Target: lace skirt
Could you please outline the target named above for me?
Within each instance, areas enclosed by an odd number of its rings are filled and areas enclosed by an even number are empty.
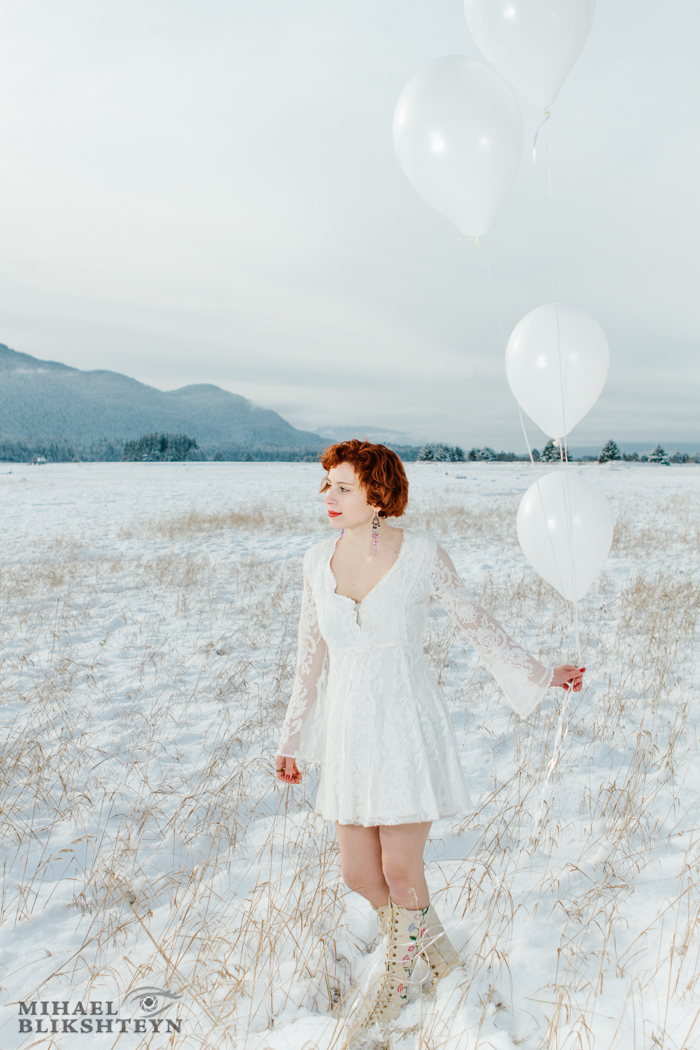
[[[422,654],[418,658],[393,646],[370,651],[351,650],[332,654],[324,700],[323,756],[315,810],[327,820],[369,826],[424,822],[468,812],[472,807],[457,748],[455,733],[447,705]]]

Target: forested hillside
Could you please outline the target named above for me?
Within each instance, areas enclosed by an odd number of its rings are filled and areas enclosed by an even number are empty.
[[[297,430],[276,412],[255,406],[247,399],[210,384],[189,385],[172,391],[163,391],[118,373],[104,370],[84,371],[55,362],[40,360],[0,344],[0,438],[27,439],[55,435],[83,444],[105,440],[124,441],[152,432],[188,433],[199,442],[226,442],[247,446],[323,447],[324,442],[317,434]]]

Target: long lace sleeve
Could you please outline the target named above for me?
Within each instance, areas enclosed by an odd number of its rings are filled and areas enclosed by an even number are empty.
[[[527,717],[543,698],[552,680],[554,667],[545,667],[512,640],[497,621],[481,606],[474,601],[455,569],[449,555],[438,545],[435,563],[431,572],[432,593],[443,608],[464,631],[502,689],[511,705],[521,718]]]
[[[321,688],[327,647],[319,628],[316,606],[308,576],[306,558],[304,564],[304,581],[298,631],[298,640],[296,670],[293,686],[282,728],[280,740],[276,755],[307,758],[311,761],[318,761],[317,744],[318,718],[314,718]]]

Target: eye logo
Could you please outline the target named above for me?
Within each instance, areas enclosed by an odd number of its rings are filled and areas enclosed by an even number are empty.
[[[124,999],[124,1012],[128,1009],[133,1014],[137,1014],[143,1017],[155,1017],[167,1010],[173,1002],[180,999],[182,993],[173,993],[168,990],[152,986],[141,986],[130,991]]]

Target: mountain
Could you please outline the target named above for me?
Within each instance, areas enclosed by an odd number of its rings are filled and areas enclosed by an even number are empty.
[[[172,391],[163,391],[116,372],[104,370],[85,371],[52,361],[43,361],[0,344],[0,437],[15,439],[60,436],[77,443],[88,444],[101,440],[126,440],[151,432],[186,433],[201,443],[228,443],[247,446],[323,447],[325,442],[318,434],[297,430],[274,411],[257,407],[244,397],[230,393],[212,384],[189,385]]]
[[[320,437],[332,442],[340,442],[355,438],[365,439],[371,442],[393,445],[421,445],[426,442],[414,438],[407,432],[379,427],[364,425],[346,425],[340,426],[334,425],[320,426],[314,429]]]

